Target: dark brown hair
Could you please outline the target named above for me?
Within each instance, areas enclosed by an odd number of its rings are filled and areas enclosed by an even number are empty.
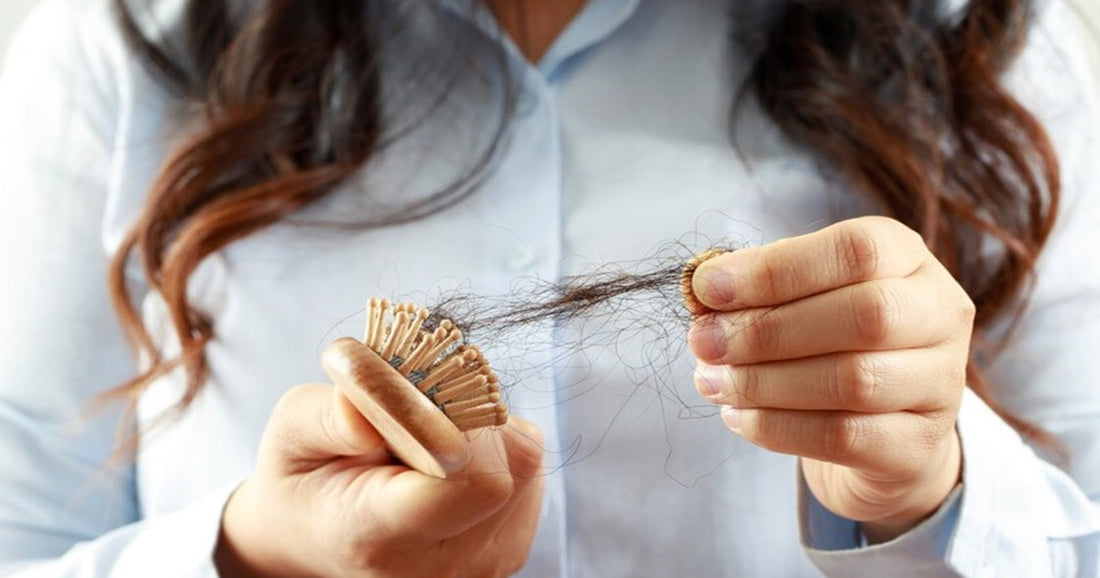
[[[1053,226],[1060,189],[1056,157],[1041,125],[1002,87],[1001,78],[1024,44],[1035,7],[1028,0],[972,0],[959,14],[946,14],[944,3],[918,0],[776,0],[750,19],[738,14],[737,21],[754,23],[736,35],[755,60],[744,89],[789,136],[841,172],[854,186],[886,207],[886,212],[920,232],[931,249],[963,285],[977,306],[977,338],[998,318],[1020,312],[1037,257]],[[148,370],[114,391],[134,398],[152,379],[179,365],[187,371],[187,389],[177,408],[186,409],[206,379],[205,344],[214,337],[215,322],[190,304],[184,287],[203,257],[285,218],[331,191],[377,154],[385,127],[379,67],[390,29],[381,23],[403,3],[383,0],[262,0],[233,13],[229,0],[188,1],[180,24],[152,41],[124,0],[115,0],[120,25],[131,45],[176,94],[198,111],[190,138],[167,159],[149,193],[144,208],[113,260],[110,278],[115,305],[134,347],[152,361]],[[148,335],[127,288],[124,269],[133,258],[140,264],[150,287],[164,295],[183,353],[176,359],[163,359]],[[502,128],[473,170],[450,188],[382,215],[363,215],[361,226],[384,226],[416,219],[443,209],[475,190],[503,135],[512,99],[503,97]],[[972,360],[969,386],[991,404],[990,388]],[[1010,422],[1027,434],[1027,425],[1002,412]],[[496,72],[506,78],[509,69],[502,63]],[[1000,251],[982,250],[991,240]]]

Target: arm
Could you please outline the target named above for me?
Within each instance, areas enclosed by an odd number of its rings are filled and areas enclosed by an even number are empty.
[[[1025,104],[1045,123],[1061,158],[1063,181],[1063,203],[1057,228],[1040,260],[1035,294],[1015,338],[987,370],[999,402],[1008,410],[1050,432],[1063,444],[1069,458],[1064,471],[1038,456],[980,400],[968,393],[962,404],[957,427],[963,446],[962,490],[925,523],[892,542],[859,550],[857,524],[830,514],[807,492],[801,493],[803,538],[816,564],[829,575],[875,575],[887,566],[897,573],[908,569],[948,575],[1095,576],[1100,574],[1100,370],[1095,358],[1100,344],[1100,274],[1096,253],[1100,212],[1100,115],[1095,87],[1066,6],[1054,1],[1046,10],[1010,80]]]

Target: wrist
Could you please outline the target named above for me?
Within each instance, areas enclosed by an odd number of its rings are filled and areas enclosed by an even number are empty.
[[[876,544],[890,541],[909,531],[934,514],[943,504],[961,480],[962,466],[961,444],[957,433],[953,431],[947,442],[939,465],[927,469],[934,474],[921,480],[905,494],[910,497],[896,512],[879,519],[860,522],[868,544]]]

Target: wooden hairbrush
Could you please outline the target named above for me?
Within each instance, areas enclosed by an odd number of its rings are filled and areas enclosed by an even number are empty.
[[[463,343],[462,333],[448,320],[441,321],[433,329],[424,328],[430,312],[411,303],[390,304],[389,300],[370,298],[367,309],[367,328],[363,341],[343,337],[329,345],[322,355],[322,366],[342,392],[382,435],[390,452],[407,465],[423,473],[443,478],[461,468],[467,459],[467,444],[463,432],[485,427],[505,425],[508,415],[496,376],[479,349],[474,345]]]

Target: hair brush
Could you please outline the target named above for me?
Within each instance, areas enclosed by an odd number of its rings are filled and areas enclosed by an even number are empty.
[[[425,474],[443,478],[457,469],[468,459],[464,432],[484,427],[505,425],[508,415],[496,376],[480,350],[475,346],[464,342],[462,333],[448,319],[428,328],[429,311],[410,303],[391,304],[388,300],[371,298],[368,303],[366,332],[363,341],[343,337],[329,345],[322,355],[322,364],[326,372],[349,400],[379,432],[393,455],[409,466]]]

